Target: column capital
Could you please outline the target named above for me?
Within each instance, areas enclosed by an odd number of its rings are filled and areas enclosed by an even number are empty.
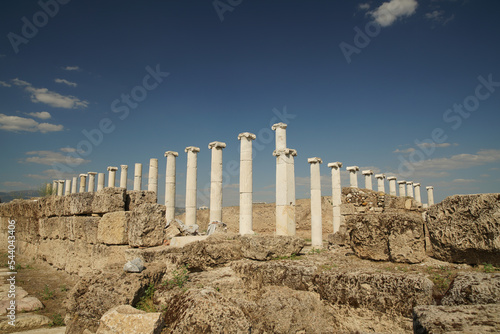
[[[407,181],[406,184],[408,185],[412,185],[413,183],[413,181]]]
[[[196,153],[200,152],[200,148],[192,146],[189,146],[185,148],[185,151],[186,153],[190,151],[191,152]]]
[[[256,135],[252,133],[247,132],[243,132],[238,135],[238,140],[242,140],[240,139],[244,137],[246,138],[250,138],[248,139],[254,140],[256,139]]]
[[[288,148],[281,150],[274,150],[273,152],[273,156],[288,155],[297,156],[297,151],[295,149],[291,149]]]
[[[64,183],[66,181],[64,180],[59,180],[56,182],[60,183]]]
[[[86,174],[91,175],[95,175],[93,176],[97,175],[97,172],[89,172]]]
[[[128,170],[128,165],[120,165],[121,169],[123,170],[125,170],[123,169]]]
[[[419,186],[418,187],[422,184],[418,183],[413,183],[413,186],[415,187]]]
[[[426,188],[427,190],[432,189],[433,189],[433,186],[427,186]]]
[[[117,167],[109,166],[107,167],[107,171],[116,171],[119,169]]]
[[[364,175],[372,175],[374,174],[372,170],[363,170],[362,173]]]
[[[79,177],[87,177],[87,174],[79,174]],[[56,182],[56,181],[55,180],[55,182]]]
[[[388,182],[389,181],[398,179],[394,176],[389,176],[391,177],[387,177]]]
[[[321,164],[323,162],[321,158],[315,157],[311,158],[308,158],[308,163],[319,163]]]
[[[403,180],[401,181],[397,181],[398,184],[406,184],[407,182]]]
[[[226,147],[226,143],[222,142],[215,141],[210,143],[209,142],[208,148],[210,149],[217,148],[215,149],[220,148],[222,149]]]
[[[331,168],[340,168],[344,165],[340,162],[331,162],[330,164],[329,162],[327,166]]]
[[[166,157],[170,155],[176,157],[178,157],[178,152],[172,151],[166,151],[164,154],[165,158]]]
[[[380,179],[385,179],[386,178],[385,174],[377,174],[376,173],[375,178]]]
[[[271,129],[274,130],[276,130],[278,128],[286,129],[287,128],[287,124],[280,122],[281,123],[276,123],[272,125]]]
[[[357,166],[348,166],[350,167],[346,167],[346,170],[351,172],[351,171],[355,172],[353,171],[359,171],[359,167]]]

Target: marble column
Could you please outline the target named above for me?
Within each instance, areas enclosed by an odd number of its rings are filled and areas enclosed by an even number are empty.
[[[385,177],[385,174],[376,174],[375,177],[377,180],[377,191],[380,192],[384,192],[385,194],[385,185],[384,181]]]
[[[71,194],[71,188],[72,184],[71,183],[71,179],[67,179],[65,183],[65,193],[63,194],[67,195]]]
[[[79,175],[80,179],[80,182],[79,193],[84,193],[86,190],[86,182],[87,174],[81,174]]]
[[[365,177],[365,189],[373,190],[372,181],[372,175],[374,174],[372,170],[366,170],[362,171],[362,173]]]
[[[158,159],[154,158],[150,158],[149,172],[148,191],[154,191],[157,196],[158,192]]]
[[[389,177],[387,177],[387,179],[389,182],[389,187],[390,195],[395,196],[397,196],[397,191],[396,182],[397,178],[393,176]]]
[[[333,233],[338,232],[342,221],[341,212],[341,200],[342,192],[341,185],[340,168],[344,165],[340,162],[334,162],[327,165],[331,168],[332,182],[332,195],[333,217]]]
[[[134,186],[133,190],[141,190],[142,182],[142,164],[140,163],[135,163],[134,180]]]
[[[191,146],[185,148],[185,152],[187,153],[187,161],[186,184],[186,201],[185,206],[186,218],[186,225],[188,226],[196,224],[197,219],[196,215],[197,209],[197,153],[200,152],[200,148]]]
[[[59,180],[53,180],[52,185],[51,191],[51,195],[57,195],[58,181]]]
[[[63,196],[64,184],[65,180],[58,180],[57,183],[57,196]]]
[[[74,194],[72,193],[77,193],[77,182],[78,178],[76,176],[72,178],[72,180],[71,193]]]
[[[253,227],[253,181],[252,148],[252,140],[256,140],[256,135],[248,132],[238,134],[238,140],[240,140],[240,178],[239,182],[240,194],[239,219],[239,231],[240,235],[249,234],[254,234]]]
[[[222,174],[223,170],[222,157],[222,150],[226,147],[226,143],[215,141],[208,144],[208,148],[211,149],[211,175],[210,198],[210,211],[209,222],[222,222],[222,198],[223,200],[222,191]]]
[[[108,168],[107,166],[107,171],[109,172],[108,179],[108,187],[114,188],[115,187],[116,171],[119,169],[116,167],[109,166]]]
[[[407,181],[406,184],[407,190],[406,192],[408,197],[412,197],[412,198],[414,197],[413,188],[413,181]]]
[[[105,173],[98,173],[97,191],[100,191],[104,189],[105,187]]]
[[[119,187],[122,188],[127,188],[128,168],[128,165],[120,165],[121,170],[120,179],[120,183]]]
[[[275,124],[271,127],[274,132],[275,130],[276,151],[277,149],[277,151],[286,149],[286,132],[287,124],[283,123],[280,122]]]
[[[166,163],[165,194],[166,217],[166,221],[169,222],[175,219],[175,207],[176,185],[176,157],[178,157],[178,152],[170,151],[166,151],[164,155],[167,159]]]
[[[419,183],[414,183],[413,186],[414,187],[415,199],[417,203],[422,204],[421,197],[420,186],[422,185]]]
[[[428,202],[428,207],[434,205],[434,201],[433,186],[427,186],[426,188],[427,192]]]
[[[349,166],[351,167],[346,167],[346,170],[349,171],[350,181],[350,187],[353,188],[358,188],[357,171],[359,171],[359,167],[357,166]]]
[[[276,235],[295,235],[295,189],[294,166],[294,158],[297,154],[296,150],[290,149],[285,149],[281,150],[275,150],[273,153],[277,160],[276,165]]]
[[[95,172],[89,172],[86,174],[90,175],[87,177],[89,177],[88,188],[88,192],[94,192],[95,188],[95,176],[98,174]]]
[[[322,211],[321,204],[322,200],[321,195],[320,167],[321,162],[322,164],[322,159],[316,157],[307,159],[310,164],[310,171],[311,177],[310,181],[311,189],[311,243],[313,248],[323,248],[322,227]]]
[[[406,186],[406,181],[402,180],[404,181],[399,181],[397,182],[399,186],[399,197],[405,197],[406,195],[406,191],[405,184]]]

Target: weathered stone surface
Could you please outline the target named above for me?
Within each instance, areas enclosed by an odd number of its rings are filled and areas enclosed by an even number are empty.
[[[139,273],[143,271],[145,269],[143,260],[140,258],[136,258],[132,260],[127,262],[124,266],[123,270],[126,272],[135,273]]]
[[[161,245],[164,239],[165,213],[165,206],[163,205],[146,203],[142,203],[131,212],[128,229],[128,235],[129,245],[133,247],[149,247]]]
[[[52,321],[47,317],[42,315],[34,314],[24,314],[20,313],[16,315],[15,328],[18,329],[27,328],[31,328],[50,324]],[[0,321],[0,331],[12,330],[12,325],[8,324],[8,319]]]
[[[282,260],[278,261],[260,262],[245,260],[231,262],[231,267],[238,276],[242,278],[246,285],[253,289],[259,289],[267,285],[285,286],[297,290],[310,290],[312,285],[313,278],[318,268],[313,264],[301,261]]]
[[[195,268],[204,270],[213,267],[222,265],[231,261],[242,259],[241,244],[240,237],[236,234],[230,233],[218,233],[208,237],[207,239],[189,244],[182,248],[182,254],[178,261],[183,264],[189,264],[190,268]]]
[[[350,245],[357,256],[368,259],[409,263],[420,263],[425,257],[425,240],[423,230],[424,222],[420,214],[389,212],[391,213],[373,214],[367,214],[351,216],[346,220],[346,235],[350,235]]]
[[[71,223],[69,219],[61,217],[53,217],[49,218],[43,218],[39,220],[40,225],[39,229],[40,237],[43,239],[69,239],[73,234]]]
[[[67,329],[66,334],[81,334],[85,328],[95,332],[98,328],[100,319],[106,311],[116,306],[123,305],[135,305],[139,300],[148,285],[151,283],[155,284],[161,281],[165,268],[157,265],[152,265],[139,274],[130,274],[123,272],[121,268],[116,272],[108,272],[97,275],[95,273],[91,273],[81,279],[73,288],[69,293],[65,303],[67,311]]]
[[[110,212],[121,211],[125,211],[125,202],[126,198],[125,195],[126,191],[125,188],[105,188],[101,191],[92,193],[94,196],[91,209],[92,213],[97,214],[102,214]]]
[[[399,314],[405,316],[410,316],[414,307],[418,305],[432,305],[434,301],[432,296],[433,284],[429,279],[421,275],[409,274],[378,273],[360,272],[323,272],[314,277],[313,282],[316,290],[322,298],[333,304],[337,304],[348,305],[356,308],[361,307],[386,313],[393,314]]]
[[[241,237],[241,250],[244,257],[256,260],[269,260],[273,258],[280,257],[290,256],[293,254],[298,254],[303,248],[305,243],[303,239],[301,238],[290,236],[274,236],[252,235],[245,235]]]
[[[29,312],[44,308],[44,307],[40,300],[37,298],[33,296],[27,296],[17,301],[16,305],[17,311],[22,312]]]
[[[443,298],[441,302],[444,305],[455,305],[478,304],[500,304],[500,273],[493,274],[472,272],[473,273],[459,273],[453,281],[451,286]]]
[[[176,294],[166,303],[165,314],[165,332],[174,334],[189,333],[250,333],[252,327],[242,310],[229,301],[213,288],[205,288],[203,289],[196,288],[190,289],[185,292],[181,290]]]
[[[164,325],[162,317],[162,313],[147,313],[144,311],[139,310],[129,305],[120,305],[111,309],[104,314],[100,320],[100,324],[96,334],[124,334],[128,333],[143,334],[159,334]]]
[[[103,215],[98,226],[98,230],[97,235],[98,242],[103,243],[109,245],[121,245],[128,244],[128,228],[131,212],[122,211],[120,212],[115,212],[107,213]]]
[[[144,203],[156,204],[157,202],[156,194],[154,191],[138,190],[127,190],[126,195],[125,211],[133,211],[139,204]]]
[[[170,242],[170,246],[175,247],[183,247],[194,242],[206,240],[209,236],[176,236],[178,237],[173,237]]]
[[[428,210],[427,225],[433,250],[433,257],[443,261],[461,263],[476,264],[489,263],[500,267],[500,194],[479,194],[477,195],[456,195],[448,197],[440,203],[433,206]]]
[[[70,240],[75,241],[80,239],[85,242],[91,244],[95,244],[99,242],[97,237],[98,233],[98,227],[101,217],[68,217],[63,219],[67,222],[64,224],[70,224],[71,228]]]
[[[490,304],[488,305],[473,305],[451,306],[419,306],[414,309],[413,316],[413,324],[414,333],[419,334],[431,333],[435,334],[450,333],[454,334],[465,333],[500,333],[500,304]]]

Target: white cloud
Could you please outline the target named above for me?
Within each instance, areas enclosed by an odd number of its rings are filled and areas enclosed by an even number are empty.
[[[384,27],[392,25],[396,20],[402,17],[406,16],[410,16],[414,14],[418,4],[416,0],[390,0],[389,2],[385,2],[380,6],[376,9],[370,13],[377,23]]]
[[[16,116],[8,116],[0,113],[0,130],[4,130],[14,132],[20,132],[24,131],[31,132],[36,132],[40,131],[42,133],[61,131],[64,129],[63,125],[57,125],[46,123],[39,123],[33,119]]]
[[[3,81],[0,81],[0,86],[7,87],[11,87],[11,84],[9,84]]]
[[[427,148],[431,147],[440,148],[448,147],[452,145],[451,143],[442,143],[438,144],[431,142],[433,143],[425,142],[424,142],[417,145],[419,147]],[[455,143],[454,146],[458,146],[459,145]]]
[[[460,184],[465,184],[469,183],[476,182],[476,180],[470,179],[455,179],[451,181],[453,182],[451,183]]]
[[[72,71],[78,71],[80,70],[79,66],[67,66],[62,68],[63,70]]]
[[[27,184],[22,182],[16,181],[7,181],[2,183],[5,187],[12,188],[30,188],[32,187]]]
[[[44,111],[40,112],[32,112],[27,114],[27,115],[41,119],[50,119],[51,117],[50,113],[46,112],[47,111]]]
[[[409,148],[407,149],[402,149],[404,150],[397,149],[394,151],[392,152],[395,153],[410,153],[416,150],[413,148]]]
[[[40,164],[47,165],[52,165],[56,163],[64,163],[70,165],[78,165],[91,162],[90,160],[86,160],[82,158],[76,158],[71,156],[65,155],[59,152],[42,150],[40,151],[34,151],[26,152],[26,154],[31,156],[21,162],[27,162]]]
[[[54,81],[57,83],[61,83],[65,84],[69,86],[76,87],[77,85],[76,83],[68,81],[69,80],[56,78]]]
[[[466,169],[471,167],[483,165],[500,160],[500,150],[491,149],[489,150],[481,150],[474,154],[462,154],[454,155],[448,158],[429,159],[413,165],[416,171],[431,170],[435,172],[462,169]]]
[[[362,10],[368,10],[370,8],[370,4],[368,3],[362,3],[358,5],[358,8]]]
[[[65,96],[55,92],[50,91],[46,88],[35,88],[29,83],[17,78],[12,80],[15,85],[24,87],[27,92],[31,93],[31,101],[35,103],[43,103],[52,106],[52,107],[69,109],[84,108],[88,107],[88,102],[73,96]]]
[[[444,11],[433,10],[435,11],[431,12],[425,14],[425,18],[431,20],[438,21],[442,19],[444,12]]]
[[[50,169],[43,171],[41,175],[39,174],[30,174],[26,175],[27,177],[35,179],[45,180],[50,179],[48,180],[68,179],[72,179],[72,177],[77,175],[74,173],[68,173],[62,172],[58,170],[53,169]]]
[[[76,149],[74,148],[69,147],[66,147],[59,149],[63,152],[71,153],[72,152],[76,152]]]

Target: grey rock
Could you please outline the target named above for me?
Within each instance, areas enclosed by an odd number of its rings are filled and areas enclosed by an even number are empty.
[[[140,258],[136,258],[130,261],[129,261],[125,264],[123,269],[125,272],[138,273],[142,272],[145,269],[143,260]]]
[[[441,302],[444,305],[455,305],[478,304],[500,304],[500,273],[493,274],[472,272],[473,273],[460,273],[456,276],[449,289],[444,296]]]

